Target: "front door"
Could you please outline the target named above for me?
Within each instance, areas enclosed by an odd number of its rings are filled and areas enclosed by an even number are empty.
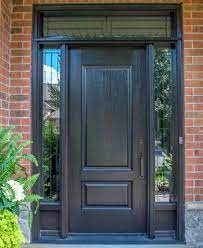
[[[69,152],[68,179],[69,197],[68,201],[69,223],[69,233],[146,233],[147,208],[146,193],[147,172],[146,165],[146,125],[146,51],[145,47],[119,47],[107,46],[87,47],[71,47],[69,53],[69,102]]]

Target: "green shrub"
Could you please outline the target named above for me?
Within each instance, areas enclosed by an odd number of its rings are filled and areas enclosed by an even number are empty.
[[[29,209],[29,203],[36,202],[38,207],[39,199],[42,199],[39,195],[31,193],[31,189],[36,182],[40,174],[37,174],[30,176],[27,175],[26,170],[21,164],[21,160],[26,159],[32,163],[37,166],[38,165],[37,160],[32,154],[26,153],[24,151],[25,148],[29,146],[32,143],[29,141],[22,142],[22,134],[15,134],[13,127],[4,127],[0,125],[0,210],[6,209],[10,211],[15,215],[19,216],[20,212],[20,207],[27,207],[29,212],[29,225],[31,228],[32,218],[32,212],[30,207]]]
[[[18,217],[15,215],[10,211],[6,209],[2,210],[0,210],[0,248],[18,248],[23,244],[25,243],[25,239],[20,229],[18,222]]]

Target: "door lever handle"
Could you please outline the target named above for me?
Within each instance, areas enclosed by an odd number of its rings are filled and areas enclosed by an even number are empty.
[[[141,154],[139,158],[139,173],[141,178],[144,178],[144,156]]]

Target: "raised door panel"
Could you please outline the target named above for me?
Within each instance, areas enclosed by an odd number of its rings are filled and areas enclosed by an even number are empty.
[[[83,139],[83,156],[84,160],[83,163],[84,167],[127,167],[129,164],[131,138],[128,134],[130,133],[129,129],[131,129],[131,120],[130,116],[132,115],[130,108],[131,96],[130,98],[131,86],[131,67],[107,66],[83,66],[83,80],[82,84],[83,88],[82,94],[83,102],[82,107],[83,117],[82,121]]]
[[[82,186],[83,192],[83,205],[82,203],[83,208],[91,208],[103,209],[124,208],[131,208],[131,183],[129,182],[84,182]]]

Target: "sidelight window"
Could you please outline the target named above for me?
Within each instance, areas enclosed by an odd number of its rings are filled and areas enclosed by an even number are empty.
[[[174,201],[174,185],[175,181],[174,168],[174,126],[173,128],[174,111],[172,102],[173,98],[172,85],[172,73],[171,52],[171,48],[155,47],[154,50],[154,108],[155,118],[154,116],[155,124],[155,202],[170,202]]]
[[[59,200],[59,173],[60,151],[60,88],[60,49],[43,49],[43,113],[42,140],[42,163],[43,185],[44,199],[53,200]]]

